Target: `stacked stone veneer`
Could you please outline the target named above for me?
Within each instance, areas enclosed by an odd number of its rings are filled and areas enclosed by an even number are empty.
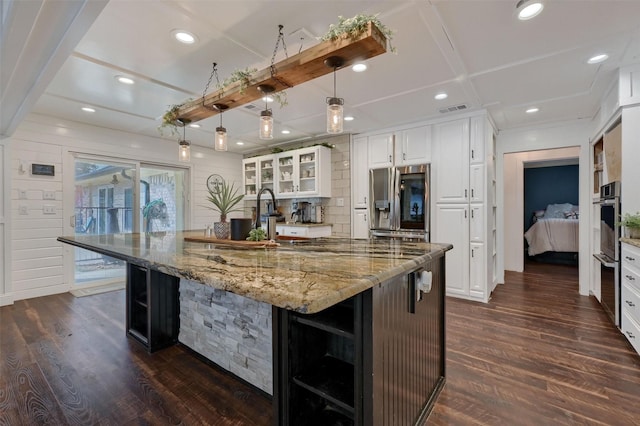
[[[189,280],[181,279],[180,286],[180,324],[179,341],[222,367],[266,392],[272,395],[273,381],[272,358],[272,305],[259,302],[231,293],[206,286]]]

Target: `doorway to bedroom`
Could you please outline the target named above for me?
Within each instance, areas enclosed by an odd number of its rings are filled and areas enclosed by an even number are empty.
[[[533,263],[556,264],[573,266],[578,267],[579,241],[579,173],[578,158],[532,161],[523,163],[523,205],[524,253],[524,270]]]

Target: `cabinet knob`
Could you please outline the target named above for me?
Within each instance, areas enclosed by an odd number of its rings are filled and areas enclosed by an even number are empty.
[[[464,192],[465,196],[464,194],[464,197],[467,198],[467,189],[465,189]]]
[[[365,223],[367,220],[367,216],[368,215],[364,214],[364,219]]]
[[[635,279],[636,278],[630,275],[625,275],[626,278],[630,281],[634,281]]]
[[[633,307],[636,305],[632,302],[628,300],[625,300],[625,302],[629,305],[627,306]]]
[[[367,202],[367,198],[365,195],[364,200],[364,204],[368,203]]]
[[[406,160],[406,153],[403,153],[403,160]]]
[[[625,332],[629,337],[631,339],[635,339],[635,337],[631,332],[627,331]]]
[[[393,156],[389,155],[389,162],[392,162],[392,157]]]

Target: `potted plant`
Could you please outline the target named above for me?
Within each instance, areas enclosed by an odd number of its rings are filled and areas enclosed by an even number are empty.
[[[220,213],[220,221],[214,223],[214,233],[217,239],[228,239],[230,236],[230,225],[227,221],[227,215],[232,212],[244,210],[236,205],[243,199],[244,195],[242,194],[238,194],[238,188],[234,188],[234,184],[229,185],[224,179],[218,186],[212,189],[208,189],[209,195],[207,199],[213,206],[205,206],[205,207]]]
[[[624,214],[620,223],[623,227],[624,225],[627,230],[627,235],[629,238],[640,239],[640,212],[636,212],[635,214],[626,213]]]

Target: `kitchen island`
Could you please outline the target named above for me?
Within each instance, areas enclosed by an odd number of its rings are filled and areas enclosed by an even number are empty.
[[[236,369],[227,367],[216,359],[228,351],[249,373],[241,377],[272,395],[278,424],[417,424],[423,420],[444,383],[444,254],[451,245],[383,240],[320,239],[294,243],[283,242],[276,248],[249,248],[210,243],[184,241],[186,237],[202,236],[202,231],[170,233],[119,234],[69,237],[60,237],[59,241],[124,260],[128,265],[127,290],[127,332],[145,344],[152,351],[179,341],[199,352],[192,338],[203,330],[211,333],[204,339],[221,344],[208,358],[237,374]],[[261,376],[255,384],[253,375],[263,370],[265,358],[272,367],[268,373],[273,387]]]

